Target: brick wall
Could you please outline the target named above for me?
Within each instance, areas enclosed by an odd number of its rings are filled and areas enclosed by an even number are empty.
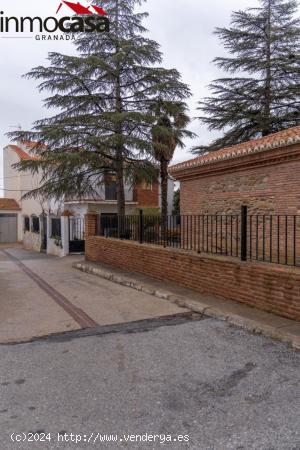
[[[90,214],[85,215],[85,219],[84,226],[85,227],[84,234],[85,232],[85,237],[89,236],[93,236],[96,235],[97,231],[97,224],[98,216],[92,213]]]
[[[223,160],[193,168],[186,168],[175,176],[181,183],[181,214],[203,214],[207,215],[224,214],[240,214],[241,205],[247,205],[249,215],[262,215],[258,218],[254,217],[248,219],[248,256],[260,259],[272,260],[276,262],[300,265],[300,183],[299,179],[300,167],[300,144],[287,146],[228,160]],[[262,214],[271,215],[290,215],[287,219],[283,217],[263,218]],[[201,231],[199,227],[193,225],[191,235],[197,236]],[[221,236],[219,227],[218,236],[218,250],[221,254]],[[208,231],[208,241],[214,240]],[[216,220],[208,217],[208,222]],[[250,233],[252,237],[250,247]],[[294,215],[299,215],[295,219]]]
[[[238,214],[242,204],[248,205],[250,214],[300,214],[300,183],[299,179],[300,167],[300,144],[247,156],[233,160],[224,161],[200,167],[197,171],[187,170],[181,174],[175,175],[177,179],[181,181],[181,214]]]
[[[263,310],[270,311],[280,315],[300,321],[300,269],[295,269],[260,263],[243,263],[237,259],[214,256],[204,256],[194,253],[151,245],[143,245],[130,241],[123,241],[95,236],[88,236],[86,242],[86,259],[90,261],[108,263],[120,268],[145,274],[163,280],[168,280],[193,289],[200,292],[208,293],[251,305]]]
[[[158,182],[153,182],[151,186],[148,186],[152,188],[148,189],[144,188],[146,187],[145,183],[141,184],[135,186],[133,192],[133,201],[138,202],[138,207],[155,207],[155,208],[159,207],[159,186]]]

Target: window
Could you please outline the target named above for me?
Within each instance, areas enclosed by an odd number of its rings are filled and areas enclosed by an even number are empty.
[[[141,188],[144,190],[148,190],[152,191],[153,185],[152,186],[152,181],[143,181],[141,185]]]
[[[41,232],[40,231],[40,222],[38,217],[34,216],[32,216],[32,226],[31,228],[32,232],[37,233]]]
[[[61,236],[61,219],[59,218],[52,218],[51,221],[51,237],[60,238]]]
[[[29,231],[30,231],[30,221],[29,217],[24,217],[24,232]]]
[[[105,174],[105,200],[117,200],[116,177],[116,176],[112,174]]]

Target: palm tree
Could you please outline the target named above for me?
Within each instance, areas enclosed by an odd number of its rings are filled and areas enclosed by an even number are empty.
[[[186,129],[191,120],[187,113],[187,106],[184,102],[164,101],[160,101],[152,107],[155,118],[155,122],[152,128],[152,141],[154,158],[158,161],[161,181],[161,204],[162,226],[162,234],[164,241],[167,222],[168,208],[168,167],[173,157],[176,147],[184,148],[183,138],[194,138],[195,134]]]

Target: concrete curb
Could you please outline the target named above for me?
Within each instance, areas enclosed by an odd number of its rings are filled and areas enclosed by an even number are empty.
[[[119,270],[112,268],[108,270],[103,268],[99,265],[95,265],[84,262],[79,262],[72,264],[72,267],[86,273],[92,274],[102,278],[113,282],[171,302],[181,307],[185,307],[199,314],[226,321],[231,324],[241,327],[249,331],[279,340],[289,344],[296,350],[300,350],[300,323],[267,312],[261,311],[246,305],[223,299],[211,297],[185,289],[184,295],[177,295],[167,289],[157,288],[149,282],[142,282],[138,279],[134,279],[134,275],[120,274]],[[184,289],[180,288],[181,292]]]

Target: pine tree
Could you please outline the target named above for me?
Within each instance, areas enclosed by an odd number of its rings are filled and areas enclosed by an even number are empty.
[[[136,178],[138,170],[147,173],[153,169],[151,163],[152,145],[151,130],[154,119],[150,107],[157,99],[174,100],[180,101],[190,95],[188,87],[183,83],[177,70],[167,70],[160,66],[162,59],[158,44],[145,36],[146,29],[141,25],[147,14],[135,12],[135,5],[142,3],[138,0],[106,0],[105,9],[110,20],[110,31],[102,33],[81,33],[76,40],[77,56],[72,56],[53,53],[49,54],[50,66],[34,68],[27,76],[33,79],[42,81],[39,87],[41,91],[48,91],[52,95],[45,100],[47,108],[58,108],[59,112],[55,116],[37,121],[32,132],[16,132],[9,135],[15,139],[26,140],[30,139],[46,145],[37,145],[35,150],[40,159],[20,162],[19,169],[43,170],[44,181],[40,191],[56,197],[63,195],[83,195],[89,192],[95,192],[99,183],[103,182],[103,174],[109,171],[116,173],[118,214],[125,215],[124,180]]]
[[[213,60],[217,66],[234,75],[214,80],[210,85],[212,96],[205,98],[200,103],[200,109],[203,114],[200,119],[211,130],[223,130],[223,136],[206,147],[202,146],[195,149],[196,153],[215,150],[229,146],[285,129],[300,124],[300,118],[300,20],[294,16],[297,9],[297,0],[259,0],[260,6],[232,13],[231,27],[227,28],[217,28],[215,32],[231,56],[225,57],[218,57]]]

